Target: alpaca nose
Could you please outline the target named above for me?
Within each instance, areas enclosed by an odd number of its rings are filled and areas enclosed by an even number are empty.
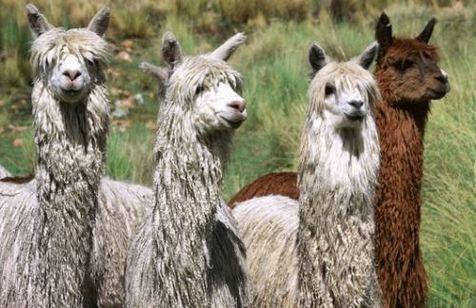
[[[63,75],[67,77],[72,81],[76,80],[80,75],[81,77],[81,72],[78,70],[65,70],[63,73]]]
[[[447,75],[441,74],[435,77],[438,81],[439,81],[443,83],[447,83],[448,82],[448,78]]]
[[[353,100],[354,101],[350,101],[349,104],[355,108],[358,109],[362,107],[363,103],[363,101]]]
[[[243,112],[245,110],[246,106],[246,102],[243,100],[236,100],[238,101],[233,101],[228,104],[228,106],[239,111],[239,112]]]

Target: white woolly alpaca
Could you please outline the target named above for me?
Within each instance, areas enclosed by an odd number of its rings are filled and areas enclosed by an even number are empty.
[[[242,82],[241,76],[225,62],[245,39],[243,34],[235,35],[211,54],[191,57],[182,57],[179,44],[171,33],[165,33],[163,40],[162,55],[169,68],[161,70],[166,74],[155,74],[166,83],[165,99],[159,110],[157,135],[154,153],[157,164],[155,172],[155,206],[153,212],[134,240],[128,257],[126,275],[126,303],[130,307],[248,307],[249,299],[244,247],[237,235],[234,219],[220,196],[222,181],[222,170],[227,158],[233,133],[246,117],[245,102],[239,94]]]
[[[376,277],[374,258],[374,220],[373,195],[379,164],[379,146],[373,110],[379,96],[377,86],[370,72],[366,70],[370,65],[378,47],[372,44],[358,59],[340,63],[330,61],[318,45],[312,44],[309,54],[309,59],[315,75],[309,89],[310,102],[301,141],[301,153],[299,171],[299,184],[300,194],[299,203],[286,197],[272,196],[257,198],[239,204],[233,212],[239,224],[240,233],[246,246],[251,283],[255,288],[256,297],[254,304],[258,307],[363,307],[380,305],[380,293]]]
[[[35,82],[32,95],[35,137],[38,153],[38,161],[35,179],[25,184],[19,184],[14,181],[1,182],[0,188],[0,307],[50,307],[111,306],[122,305],[124,300],[123,280],[126,254],[132,235],[145,211],[143,205],[151,195],[150,190],[137,186],[124,184],[106,179],[100,182],[104,167],[106,139],[108,129],[109,111],[103,68],[107,59],[107,44],[102,37],[108,25],[109,9],[103,9],[93,19],[87,28],[66,30],[52,27],[34,5],[27,5],[29,23],[35,38],[32,47],[32,62],[35,74]]]
[[[4,167],[0,165],[0,178],[2,178],[7,177],[12,175],[8,172],[8,170],[4,168]]]

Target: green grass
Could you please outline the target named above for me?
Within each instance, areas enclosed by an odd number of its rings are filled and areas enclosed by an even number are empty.
[[[318,41],[330,55],[340,59],[357,55],[373,40],[373,24],[378,16],[378,5],[361,12],[353,23],[334,24],[326,13],[320,15],[319,20],[301,17],[283,21],[278,9],[261,21],[259,16],[253,15],[248,22],[236,22],[246,11],[237,12],[238,17],[227,17],[233,9],[219,1],[211,1],[210,13],[200,16],[205,0],[189,6],[172,0],[157,4],[143,0],[126,11],[117,4],[113,5],[113,21],[109,38],[120,51],[125,49],[120,43],[125,39],[133,39],[132,62],[114,59],[111,64],[112,72],[108,73],[112,102],[139,94],[143,94],[144,104],[136,106],[124,120],[131,124],[123,130],[115,119],[109,136],[107,174],[113,178],[151,185],[153,172],[152,148],[158,103],[155,97],[155,81],[142,74],[136,67],[142,59],[159,63],[160,35],[166,30],[173,30],[187,53],[207,52],[236,30],[245,30],[250,35],[247,44],[240,48],[231,62],[245,77],[245,97],[248,103],[248,119],[237,133],[233,153],[226,172],[224,194],[227,199],[238,191],[244,184],[267,172],[296,169],[300,132],[306,110],[308,81],[307,49],[312,41]],[[449,73],[452,90],[446,98],[433,104],[425,137],[425,159],[421,245],[430,279],[430,307],[476,307],[476,89],[474,85],[476,56],[476,10],[474,6],[461,9],[437,9],[429,6],[393,5],[385,9],[392,19],[394,33],[401,35],[417,35],[431,15],[436,14],[439,20],[432,41],[441,47],[441,66]],[[31,126],[31,109],[29,98],[31,80],[27,57],[29,34],[21,14],[17,12],[1,20],[1,54],[6,56],[0,59],[0,163],[16,174],[24,174],[34,171],[35,151]],[[85,21],[96,8],[95,4],[84,7],[88,14],[72,10],[74,1],[62,7],[50,10],[56,22],[74,24]],[[71,20],[62,18],[60,9],[71,11]],[[13,147],[14,139],[22,139],[23,147]],[[26,131],[18,132],[18,127],[27,127]],[[221,29],[212,28],[215,22]]]

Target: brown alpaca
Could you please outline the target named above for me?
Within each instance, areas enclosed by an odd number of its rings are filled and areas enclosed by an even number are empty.
[[[427,280],[419,246],[420,213],[421,203],[420,196],[423,162],[423,137],[431,100],[443,98],[449,89],[447,75],[437,66],[438,58],[436,47],[428,44],[436,19],[431,19],[420,35],[413,39],[392,38],[391,23],[383,12],[376,27],[376,37],[380,46],[375,74],[384,100],[376,106],[376,120],[380,137],[381,159],[379,182],[376,193],[377,255],[378,277],[387,307],[423,307],[427,297]],[[234,206],[237,201],[265,195],[278,194],[297,199],[294,193],[296,189],[296,173],[278,173],[264,176],[251,183],[232,198],[230,205]],[[273,177],[279,177],[279,183],[274,183]]]
[[[384,294],[386,305],[390,307],[423,307],[427,297],[427,280],[419,245],[419,238],[421,203],[420,194],[423,171],[423,141],[424,131],[430,107],[430,100],[443,98],[449,89],[447,75],[437,65],[439,59],[436,47],[428,44],[436,19],[431,19],[420,35],[413,39],[403,39],[393,38],[390,21],[383,12],[378,22],[376,29],[376,37],[380,46],[375,74],[384,100],[377,107],[376,115],[380,138],[381,156],[381,166],[379,178],[380,187],[376,191],[377,243],[377,258],[379,281]]]

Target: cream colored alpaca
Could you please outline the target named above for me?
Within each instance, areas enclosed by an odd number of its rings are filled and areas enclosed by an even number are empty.
[[[104,73],[108,47],[103,37],[109,23],[109,9],[105,8],[98,13],[86,28],[65,30],[51,26],[34,5],[27,5],[28,20],[34,37],[31,60],[34,71],[34,86],[32,96],[35,138],[38,156],[35,179],[25,184],[17,184],[13,181],[0,182],[0,307],[67,307],[122,306],[124,302],[123,280],[126,254],[132,235],[146,211],[144,205],[152,194],[150,190],[142,187],[101,179],[104,171],[106,140],[109,122],[109,105]]]
[[[367,71],[376,53],[377,47],[374,43],[359,58],[346,62],[339,63],[330,60],[319,46],[314,43],[309,52],[309,59],[314,72],[309,91],[309,106],[301,140],[301,152],[299,170],[300,202],[281,196],[272,196],[257,198],[238,204],[233,212],[239,224],[240,233],[246,246],[251,282],[254,286],[256,295],[254,303],[255,307],[376,307],[380,305],[380,293],[377,281],[374,260],[374,236],[375,230],[373,196],[379,165],[379,147],[374,115],[374,107],[379,97],[377,86],[371,74]]]
[[[126,279],[127,305],[131,307],[247,307],[250,301],[244,248],[235,228],[236,224],[227,206],[221,198],[222,170],[226,163],[234,131],[246,119],[246,104],[240,95],[242,82],[240,74],[225,62],[245,39],[244,34],[236,34],[211,54],[186,57],[182,56],[178,42],[172,34],[166,33],[163,39],[162,56],[169,67],[156,70],[159,81],[165,82],[165,99],[159,108],[157,135],[154,154],[157,165],[155,171],[155,199],[153,213],[143,226],[134,241],[128,257]],[[142,65],[149,73],[151,67]]]

